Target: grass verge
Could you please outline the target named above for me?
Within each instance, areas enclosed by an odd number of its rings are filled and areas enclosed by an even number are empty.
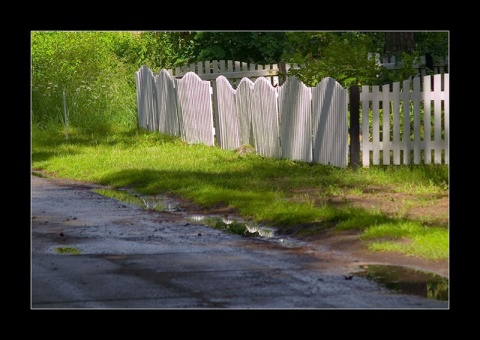
[[[448,195],[448,167],[444,165],[414,166],[383,166],[354,169],[349,168],[341,169],[325,165],[262,157],[253,153],[241,153],[199,144],[190,145],[177,138],[153,132],[130,130],[115,131],[108,134],[86,134],[71,128],[67,140],[61,128],[41,130],[32,126],[32,168],[46,171],[56,177],[94,182],[118,188],[130,188],[142,194],[151,195],[161,193],[179,195],[207,208],[221,205],[233,208],[243,218],[275,227],[286,233],[309,234],[328,227],[340,230],[354,228],[363,230],[362,238],[378,240],[370,245],[372,250],[393,251],[434,259],[448,258],[448,228],[431,221],[407,219],[403,216],[393,216],[375,208],[360,208],[350,204],[352,197],[362,198],[373,188],[378,191],[408,194],[413,197],[426,195],[437,196]],[[331,198],[340,198],[342,204]]]

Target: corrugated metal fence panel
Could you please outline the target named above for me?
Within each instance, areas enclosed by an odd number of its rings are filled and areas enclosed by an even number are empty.
[[[279,130],[277,99],[277,94],[275,89],[266,78],[262,77],[256,79],[254,83],[252,106],[252,128],[256,152],[260,155],[268,157],[276,158],[280,157]]]
[[[242,78],[240,82],[237,87],[235,99],[236,111],[238,115],[239,121],[239,133],[240,145],[249,144],[254,145],[251,129],[252,121],[252,100],[254,84],[250,79],[246,78]]]
[[[339,167],[346,167],[348,159],[348,130],[347,109],[348,91],[332,78],[326,77],[318,84],[312,90],[313,150],[313,161],[322,164],[328,164]]]
[[[214,145],[212,105],[210,89],[210,81],[202,81],[194,72],[187,72],[182,79],[177,80],[177,92],[179,120],[181,131],[181,138],[188,143],[197,144],[204,144],[210,146]]]
[[[154,110],[154,105],[155,107],[153,92],[154,77],[152,72],[147,66],[143,65],[136,73],[137,94],[138,112],[138,127],[146,129],[152,129],[152,117]]]
[[[158,131],[170,135],[179,136],[180,132],[177,111],[177,104],[175,82],[176,80],[170,76],[168,72],[163,68],[157,76],[155,76],[156,94],[156,110],[158,125]]]
[[[278,99],[280,123],[280,137],[282,157],[289,159],[311,162],[312,158],[312,133],[311,110],[311,88],[307,87],[295,77],[289,77],[286,81],[278,90]]]
[[[220,148],[227,150],[232,150],[240,146],[239,127],[239,119],[235,102],[236,92],[232,87],[227,79],[223,76],[219,76],[215,82],[216,98],[216,124],[215,126],[216,138]]]

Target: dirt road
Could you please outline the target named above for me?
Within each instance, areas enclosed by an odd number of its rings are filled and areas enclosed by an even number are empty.
[[[256,309],[448,309],[448,302],[406,294],[397,294],[366,278],[350,275],[352,260],[349,254],[334,251],[327,246],[311,246],[300,241],[293,246],[286,246],[277,240],[228,234],[209,227],[193,223],[184,217],[166,212],[149,211],[97,194],[91,190],[97,186],[84,183],[32,176],[31,273],[31,309]]]

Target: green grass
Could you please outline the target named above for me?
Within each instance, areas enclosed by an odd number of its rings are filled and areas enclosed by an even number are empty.
[[[384,227],[391,240],[385,243],[385,235],[374,236],[383,241],[371,245],[372,250],[400,251],[408,254],[436,258],[448,258],[448,242],[441,241],[448,238],[448,230],[434,226],[422,227],[421,221],[410,221],[431,232],[403,234],[413,241],[407,244],[396,242],[396,233],[405,233],[405,227],[399,221],[376,210],[355,208],[348,205],[337,206],[330,204],[328,198],[333,195],[361,195],[364,189],[370,186],[380,187],[393,191],[409,193],[413,195],[430,194],[444,194],[448,189],[448,166],[379,166],[355,169],[348,168],[340,169],[325,165],[262,157],[251,153],[238,153],[200,144],[190,145],[177,138],[153,132],[130,130],[111,131],[107,133],[85,133],[70,126],[68,141],[62,128],[40,129],[32,125],[32,169],[41,169],[57,177],[98,183],[118,188],[129,188],[141,194],[150,195],[162,193],[180,195],[206,207],[223,205],[235,208],[241,217],[256,222],[274,226],[286,232],[295,228],[299,234],[313,233],[325,228],[334,228],[341,230],[354,228],[364,230],[364,237],[369,238],[373,230],[384,225],[393,225],[389,229]]]
[[[429,259],[443,259],[448,258],[449,241],[448,236],[448,232],[445,228],[439,227],[428,227],[424,226],[420,223],[411,221],[399,221],[375,225],[367,228],[361,236],[362,240],[376,240],[369,245],[369,249],[376,251],[396,251],[411,256],[417,256]]]

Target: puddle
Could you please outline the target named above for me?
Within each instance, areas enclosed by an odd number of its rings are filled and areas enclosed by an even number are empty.
[[[190,220],[197,223],[217,229],[221,230],[228,233],[251,237],[268,238],[269,241],[276,242],[284,247],[294,248],[302,245],[300,241],[292,240],[278,237],[274,228],[267,227],[237,218],[226,218],[222,216],[214,215],[191,215],[186,217]],[[134,205],[143,209],[149,210],[185,213],[174,200],[158,195],[141,195],[130,190],[124,189],[94,189],[93,191],[101,195],[106,196],[125,203]]]
[[[358,272],[352,274],[369,279],[384,285],[388,289],[401,293],[419,296],[439,300],[448,301],[448,278],[432,273],[401,266],[379,265],[363,265]]]
[[[215,215],[209,215],[205,216],[201,215],[193,215],[188,218],[191,220],[216,229],[222,230],[228,233],[246,236],[253,236],[273,238],[275,235],[275,229],[260,226],[254,223],[245,221],[241,219],[235,218],[227,218]]]
[[[146,210],[167,211],[171,212],[175,211],[179,211],[178,204],[169,201],[158,195],[154,196],[150,195],[151,196],[137,194],[125,189],[94,189],[93,191],[97,193],[123,202],[129,204],[134,205]]]

